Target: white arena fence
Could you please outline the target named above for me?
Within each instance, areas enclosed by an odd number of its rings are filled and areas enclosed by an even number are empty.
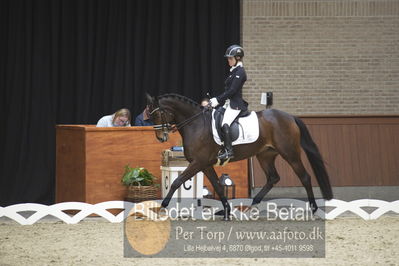
[[[95,214],[107,220],[112,223],[121,223],[127,218],[128,212],[123,210],[131,210],[136,204],[124,201],[108,201],[96,204],[91,204],[79,202],[67,202],[50,205],[31,203],[18,204],[5,207],[0,207],[0,217],[7,217],[22,225],[31,225],[35,223],[46,216],[51,215],[68,224],[76,224],[90,215]],[[333,199],[328,201],[322,200],[316,200],[319,208],[316,214],[323,219],[332,220],[349,211],[365,220],[372,220],[377,219],[388,212],[394,212],[399,214],[399,200],[391,202],[381,200],[369,199],[363,199],[346,202],[341,200]],[[266,210],[266,204],[274,203],[278,206],[291,206],[302,208],[306,207],[307,201],[292,199],[275,199],[262,202],[256,206],[260,211]],[[214,208],[215,212],[223,209],[220,201],[212,199],[201,199],[201,205]],[[241,206],[250,206],[252,199],[234,199],[228,202],[234,207]],[[120,213],[114,216],[108,209],[121,209]],[[26,218],[18,212],[35,212]],[[73,210],[78,211],[75,215],[71,215],[64,212]],[[375,208],[370,213],[361,208]],[[193,198],[192,203],[197,205],[197,200]],[[154,200],[160,204],[162,200]],[[326,212],[321,209],[325,207]],[[330,212],[326,210],[333,208]]]

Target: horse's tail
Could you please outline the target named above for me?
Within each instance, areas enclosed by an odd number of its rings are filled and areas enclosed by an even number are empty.
[[[301,136],[300,143],[306,154],[320,187],[323,198],[329,200],[333,198],[333,194],[329,179],[329,177],[325,167],[324,162],[316,144],[314,142],[305,124],[298,117],[294,117],[295,121],[298,126],[300,130]]]

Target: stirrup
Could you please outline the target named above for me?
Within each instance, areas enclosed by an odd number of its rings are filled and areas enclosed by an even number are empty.
[[[234,157],[234,156],[233,152],[231,152],[229,153],[225,148],[223,152],[221,151],[219,152],[218,157],[219,160],[224,160],[233,159]]]

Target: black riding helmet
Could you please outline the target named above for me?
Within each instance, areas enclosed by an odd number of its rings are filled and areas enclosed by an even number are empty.
[[[232,45],[227,48],[227,49],[224,56],[227,57],[235,57],[237,60],[237,57],[241,57],[240,58],[244,57],[244,51],[242,47],[238,45]]]

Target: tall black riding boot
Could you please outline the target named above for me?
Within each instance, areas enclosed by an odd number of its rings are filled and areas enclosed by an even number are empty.
[[[217,157],[221,160],[225,160],[234,158],[234,155],[232,146],[232,142],[230,134],[230,129],[229,125],[225,124],[222,126],[222,130],[224,137],[224,144],[225,148],[223,153],[222,153]]]

